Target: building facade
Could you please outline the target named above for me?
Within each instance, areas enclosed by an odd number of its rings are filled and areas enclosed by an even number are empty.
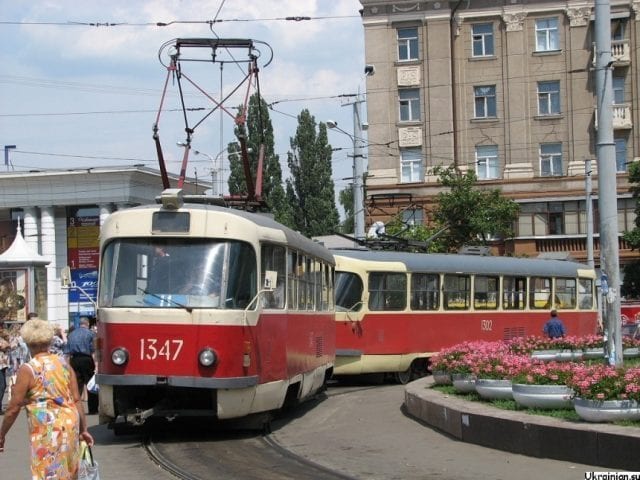
[[[440,188],[432,168],[454,165],[461,170],[475,169],[479,187],[500,188],[504,195],[518,202],[521,209],[515,238],[506,242],[505,251],[514,255],[567,254],[580,261],[587,260],[587,174],[593,186],[593,216],[595,263],[599,263],[596,139],[597,134],[595,76],[594,1],[457,1],[361,0],[365,40],[365,62],[375,68],[375,75],[367,77],[368,169],[366,180],[367,225],[400,214],[407,220],[428,223],[428,213]],[[640,1],[611,1],[613,120],[616,156],[619,232],[634,229],[635,201],[629,192],[628,165],[640,159],[640,108],[638,103],[640,84]],[[620,237],[619,244],[621,264],[637,256]]]
[[[35,290],[25,283],[24,268],[0,268],[0,285],[4,282],[13,285],[26,300],[17,311],[0,312],[0,321],[23,321],[31,309],[35,309],[39,317],[57,323],[63,328],[76,323],[80,316],[94,316],[98,273],[100,227],[108,215],[115,210],[154,202],[163,189],[160,171],[143,167],[106,167],[58,171],[0,172],[0,254],[14,245],[19,229],[30,252],[43,264],[39,292],[45,292],[45,301],[27,297],[28,292]],[[186,179],[182,189],[187,193],[203,193],[211,184],[199,185],[192,179]],[[178,180],[173,175],[170,179],[173,184]]]

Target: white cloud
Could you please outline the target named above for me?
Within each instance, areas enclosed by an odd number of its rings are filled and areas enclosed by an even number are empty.
[[[144,159],[156,157],[150,133],[166,72],[157,60],[158,49],[164,42],[177,37],[207,37],[213,35],[207,24],[180,23],[165,27],[135,25],[144,23],[212,20],[223,2],[218,18],[226,21],[213,24],[215,34],[228,38],[250,38],[268,42],[274,50],[273,63],[260,72],[261,90],[267,101],[337,95],[354,92],[362,84],[363,50],[363,31],[358,11],[361,6],[358,0],[120,0],[103,1],[52,0],[33,2],[4,2],[3,19],[24,22],[127,22],[129,26],[69,26],[39,25],[2,26],[4,42],[0,46],[0,61],[4,65],[0,77],[0,127],[6,144],[18,144],[17,150]],[[289,136],[295,134],[295,116],[305,107],[319,120],[337,119],[341,125],[351,125],[351,109],[342,107],[339,99],[280,103],[271,115],[277,140],[276,148],[284,165]],[[234,125],[226,119],[221,143],[219,117],[216,113],[198,128],[195,148],[214,156],[229,139]],[[161,136],[168,158],[178,160],[181,154],[175,143],[185,137],[179,113],[164,112],[161,123]],[[43,161],[43,157],[16,152],[13,156],[15,165],[23,164],[26,168],[68,165],[72,167],[95,166],[99,161],[58,158]],[[50,117],[10,116],[6,114],[118,111],[144,111],[140,113]],[[298,22],[266,20],[289,16],[306,16],[323,18]],[[207,86],[217,99],[219,72],[215,70]],[[340,170],[334,174],[337,179],[349,175],[349,162],[338,162]],[[336,145],[348,145],[350,140],[332,133],[329,140]],[[39,80],[35,82],[20,80],[20,76]],[[226,65],[224,74],[230,73],[232,66]],[[167,106],[177,104],[173,98]]]

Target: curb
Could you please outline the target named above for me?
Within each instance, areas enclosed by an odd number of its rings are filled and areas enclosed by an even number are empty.
[[[431,388],[434,379],[430,376],[412,382],[405,387],[405,406],[408,414],[418,420],[464,442],[524,455],[634,471],[640,470],[640,428],[624,427],[609,424],[577,423],[555,418],[499,409],[480,402],[469,402],[460,397],[444,394]]]

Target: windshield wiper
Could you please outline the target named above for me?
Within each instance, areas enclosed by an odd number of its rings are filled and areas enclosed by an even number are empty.
[[[170,298],[164,297],[164,296],[153,293],[150,292],[143,288],[139,287],[138,288],[139,290],[146,295],[149,295],[161,301],[165,301],[170,303],[176,306],[184,309],[188,312],[191,312],[193,309],[190,307]]]

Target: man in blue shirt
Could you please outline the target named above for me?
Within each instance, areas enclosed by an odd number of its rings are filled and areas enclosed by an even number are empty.
[[[70,332],[67,339],[67,352],[71,366],[74,370],[77,378],[79,392],[82,396],[86,385],[93,376],[95,372],[95,364],[93,356],[95,349],[94,343],[95,339],[95,334],[90,328],[90,323],[88,317],[81,317],[79,327]],[[97,397],[88,394],[89,413],[97,413]]]
[[[543,332],[550,338],[560,338],[566,336],[566,330],[563,322],[557,317],[557,312],[554,308],[550,313],[551,317],[545,324],[543,328]]]

